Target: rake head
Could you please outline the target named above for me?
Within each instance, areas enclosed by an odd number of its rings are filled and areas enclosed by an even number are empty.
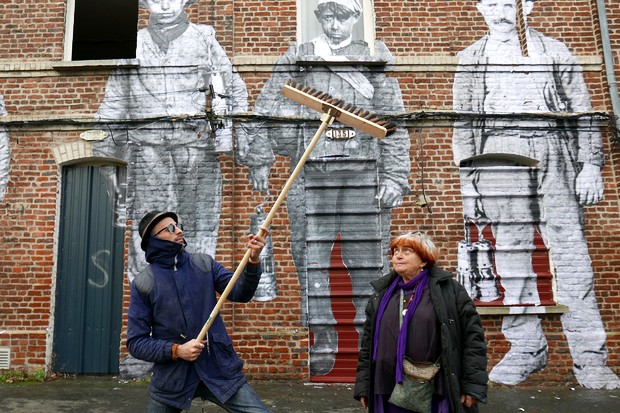
[[[396,125],[380,116],[333,97],[326,93],[290,80],[288,80],[283,87],[282,94],[286,97],[300,104],[310,108],[318,112],[329,114],[340,122],[370,135],[378,139],[382,139],[395,131]]]

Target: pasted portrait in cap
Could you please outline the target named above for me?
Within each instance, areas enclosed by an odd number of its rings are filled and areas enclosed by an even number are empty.
[[[371,3],[364,0],[304,0],[298,2],[298,28],[297,39],[300,44],[309,43],[313,45],[313,55],[320,56],[327,59],[334,56],[333,50],[341,49],[356,41],[364,41],[368,44],[372,44],[374,40],[374,26],[365,23],[363,3]]]

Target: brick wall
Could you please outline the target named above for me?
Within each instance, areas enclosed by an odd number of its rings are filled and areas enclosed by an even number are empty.
[[[55,0],[23,2],[12,0],[0,3],[0,89],[10,116],[3,118],[10,134],[11,158],[10,183],[0,208],[4,224],[0,231],[0,346],[11,347],[11,368],[35,370],[50,364],[53,323],[52,317],[60,176],[52,148],[80,139],[78,134],[93,127],[92,118],[102,100],[110,68],[98,66],[62,67],[65,1]],[[408,121],[411,143],[412,171],[410,181],[412,192],[394,212],[392,227],[394,234],[413,229],[427,231],[443,249],[440,265],[453,272],[456,268],[456,245],[463,235],[459,173],[452,160],[450,119],[436,113],[452,111],[452,87],[457,53],[485,34],[486,27],[474,7],[475,2],[462,0],[413,2],[403,1],[375,1],[377,39],[384,41],[398,60],[391,75],[398,79],[408,113],[427,114],[419,120]],[[301,297],[290,249],[290,230],[284,210],[276,216],[271,229],[278,272],[278,296],[273,302],[226,305],[222,313],[251,377],[307,379],[308,331],[300,322]],[[296,38],[296,1],[290,0],[256,2],[201,0],[188,11],[192,21],[215,26],[217,38],[235,63],[247,85],[251,107],[271,72],[271,65]],[[609,366],[619,373],[620,279],[620,227],[617,167],[620,159],[609,128],[602,129],[607,162],[603,172],[605,200],[586,209],[586,234],[595,277],[598,302],[608,338]],[[611,113],[609,90],[604,71],[595,2],[588,0],[538,2],[529,23],[549,36],[561,39],[582,62],[594,111]],[[241,258],[253,208],[262,198],[247,184],[247,169],[235,163],[230,156],[222,156],[223,199],[217,259],[232,268]],[[530,377],[529,382],[573,382],[572,363],[558,314],[543,315],[543,327],[551,350],[548,368]],[[510,347],[501,333],[501,315],[485,315],[483,319],[489,345],[490,366],[496,364]],[[620,76],[620,3],[610,0],[606,2],[617,76]],[[288,160],[278,156],[270,177],[270,193],[278,194],[289,175]],[[424,191],[432,212],[417,202]],[[138,27],[146,26],[147,14],[141,11]],[[125,282],[124,309],[128,304],[128,286]]]

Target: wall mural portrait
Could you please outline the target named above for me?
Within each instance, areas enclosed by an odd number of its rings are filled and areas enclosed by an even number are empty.
[[[353,0],[340,4],[318,0],[308,0],[298,2],[298,16],[299,20],[298,43],[303,44],[307,43],[313,45],[313,52],[308,54],[319,56],[325,59],[338,59],[332,51],[342,48],[354,41],[364,41],[368,44],[372,39],[371,30],[364,30],[363,7],[363,0]],[[351,14],[349,10],[353,10],[355,14]]]
[[[222,187],[219,158],[220,153],[230,153],[232,149],[233,124],[224,115],[245,112],[248,108],[246,86],[217,40],[213,26],[190,23],[184,10],[197,0],[141,0],[140,5],[150,11],[148,26],[138,32],[136,56],[140,63],[138,68],[119,68],[111,74],[106,89],[105,97],[97,113],[97,119],[107,125],[108,138],[94,145],[94,155],[119,159],[127,162],[127,185],[126,202],[122,184],[111,166],[108,171],[111,193],[115,193],[117,222],[123,226],[126,203],[128,216],[133,222],[129,252],[129,275],[130,281],[146,266],[141,250],[137,224],[146,211],[163,209],[176,212],[184,218],[185,233],[191,252],[215,254],[219,225]]]
[[[310,355],[310,373],[315,376],[325,376],[334,368],[339,347],[338,329],[342,323],[335,315],[331,293],[337,287],[329,281],[333,273],[332,259],[337,256],[350,276],[354,314],[355,337],[360,332],[365,318],[364,309],[371,291],[369,283],[388,269],[387,256],[392,208],[399,206],[409,190],[408,179],[410,172],[409,146],[410,142],[407,130],[400,128],[382,141],[335,122],[329,127],[312,152],[302,172],[287,195],[287,210],[291,227],[292,253],[302,292],[302,323],[309,325],[312,336]],[[261,116],[296,118],[298,122],[282,124],[266,121],[255,126],[255,131],[239,143],[237,155],[240,161],[249,166],[251,180],[255,189],[266,191],[270,168],[275,154],[290,157],[291,169],[295,167],[316,130],[320,114],[281,96],[281,88],[289,78],[373,113],[382,114],[403,113],[404,107],[400,87],[395,79],[386,75],[386,69],[395,60],[384,43],[379,41],[372,44],[376,54],[371,55],[371,47],[365,40],[354,40],[352,33],[364,11],[359,0],[319,0],[312,16],[320,23],[323,33],[310,41],[291,45],[288,51],[277,60],[273,74],[263,88],[256,102],[255,113]],[[350,349],[357,352],[357,339]],[[340,61],[337,65],[329,64],[334,60]],[[370,60],[374,65],[364,64]]]
[[[458,54],[459,64],[454,81],[454,110],[461,115],[454,125],[453,145],[454,161],[461,167],[464,221],[471,224],[476,236],[491,246],[491,250],[473,247],[467,252],[459,254],[459,275],[473,297],[481,301],[497,301],[511,310],[503,319],[502,331],[511,349],[490,373],[490,379],[498,383],[514,385],[526,380],[529,375],[547,366],[548,348],[539,317],[531,310],[541,304],[537,270],[533,256],[536,250],[535,238],[538,233],[548,251],[548,265],[555,279],[555,302],[568,308],[561,320],[572,358],[575,377],[582,386],[595,389],[620,387],[620,380],[607,365],[606,335],[594,291],[594,275],[584,234],[583,206],[599,203],[603,196],[601,171],[604,161],[601,133],[593,116],[572,117],[546,116],[542,114],[591,113],[592,109],[581,66],[564,44],[527,26],[527,17],[537,4],[529,0],[480,0],[472,3],[488,26],[489,33]],[[484,274],[477,258],[490,252],[494,253],[494,274]]]
[[[3,201],[7,188],[9,179],[10,161],[10,146],[8,129],[4,126],[0,126],[0,201]],[[5,107],[3,95],[0,94],[0,116],[7,116],[8,114]]]

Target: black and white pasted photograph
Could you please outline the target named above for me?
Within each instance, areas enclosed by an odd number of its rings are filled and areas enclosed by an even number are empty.
[[[454,81],[454,109],[460,116],[454,125],[453,146],[454,162],[460,167],[466,239],[459,244],[458,277],[477,302],[495,302],[509,308],[503,320],[502,331],[511,348],[490,373],[490,379],[497,383],[514,385],[525,381],[529,375],[547,367],[548,345],[537,313],[543,313],[540,291],[545,268],[536,257],[540,247],[535,241],[540,237],[555,289],[555,303],[566,308],[561,320],[572,358],[575,377],[584,388],[620,388],[620,380],[607,365],[606,335],[594,291],[594,276],[584,233],[583,207],[600,202],[603,197],[601,171],[604,161],[601,133],[592,109],[581,65],[566,45],[528,25],[528,16],[535,12],[539,2],[516,0],[480,0],[471,7],[488,26],[488,33],[458,54],[459,62]],[[581,115],[574,117],[563,116],[572,113]]]
[[[344,335],[338,333],[349,326],[348,336],[359,336],[365,319],[364,309],[371,291],[370,282],[388,271],[387,252],[390,234],[392,208],[399,206],[409,191],[410,160],[409,156],[410,138],[407,130],[401,128],[381,141],[335,121],[326,131],[312,151],[300,175],[287,195],[287,211],[291,228],[292,253],[302,291],[302,321],[311,331],[310,368],[311,376],[325,376],[331,372],[343,347],[339,345]],[[277,60],[274,71],[257,98],[254,110],[257,115],[265,117],[299,118],[305,121],[283,125],[267,121],[257,124],[245,143],[240,142],[237,156],[249,166],[254,188],[262,190],[268,187],[269,171],[274,154],[288,157],[293,170],[315,132],[320,114],[283,97],[280,91],[287,80],[313,88],[369,112],[380,114],[402,113],[405,109],[397,79],[386,76],[386,66],[395,62],[385,43],[378,41],[371,45],[354,37],[355,25],[360,24],[363,11],[361,0],[318,0],[312,14],[305,13],[322,28],[322,35],[303,43],[290,45],[288,51]],[[350,295],[354,308],[352,320],[338,320],[333,310],[335,303],[330,292],[338,287],[334,285],[333,258],[346,270],[351,286]],[[384,66],[359,64],[366,60],[382,62]],[[357,352],[357,342],[347,344],[350,350]],[[340,61],[336,66],[329,63],[335,60]]]
[[[127,164],[127,178],[119,177],[114,166],[104,169],[115,204],[116,223],[121,226],[129,217],[133,222],[129,253],[129,279],[133,279],[146,265],[141,249],[137,223],[146,212],[159,209],[178,212],[184,218],[185,234],[190,251],[215,255],[220,217],[222,188],[219,154],[232,152],[233,123],[224,115],[248,112],[247,88],[218,41],[213,27],[190,22],[185,10],[197,0],[174,0],[167,2],[140,1],[140,6],[149,9],[148,26],[138,32],[136,56],[139,62],[138,68],[118,68],[110,76],[103,101],[96,115],[108,137],[94,144],[94,152],[96,156],[121,160]],[[244,132],[239,127],[236,134],[240,135]]]
[[[354,0],[337,2],[322,0],[298,0],[297,5],[298,26],[297,43],[312,45],[312,49],[303,54],[309,56],[320,56],[326,59],[338,59],[332,50],[341,49],[349,45],[353,42],[364,42],[368,44],[374,40],[374,27],[368,24],[365,16],[372,15],[371,2],[367,0]],[[364,11],[364,5],[368,10]]]

